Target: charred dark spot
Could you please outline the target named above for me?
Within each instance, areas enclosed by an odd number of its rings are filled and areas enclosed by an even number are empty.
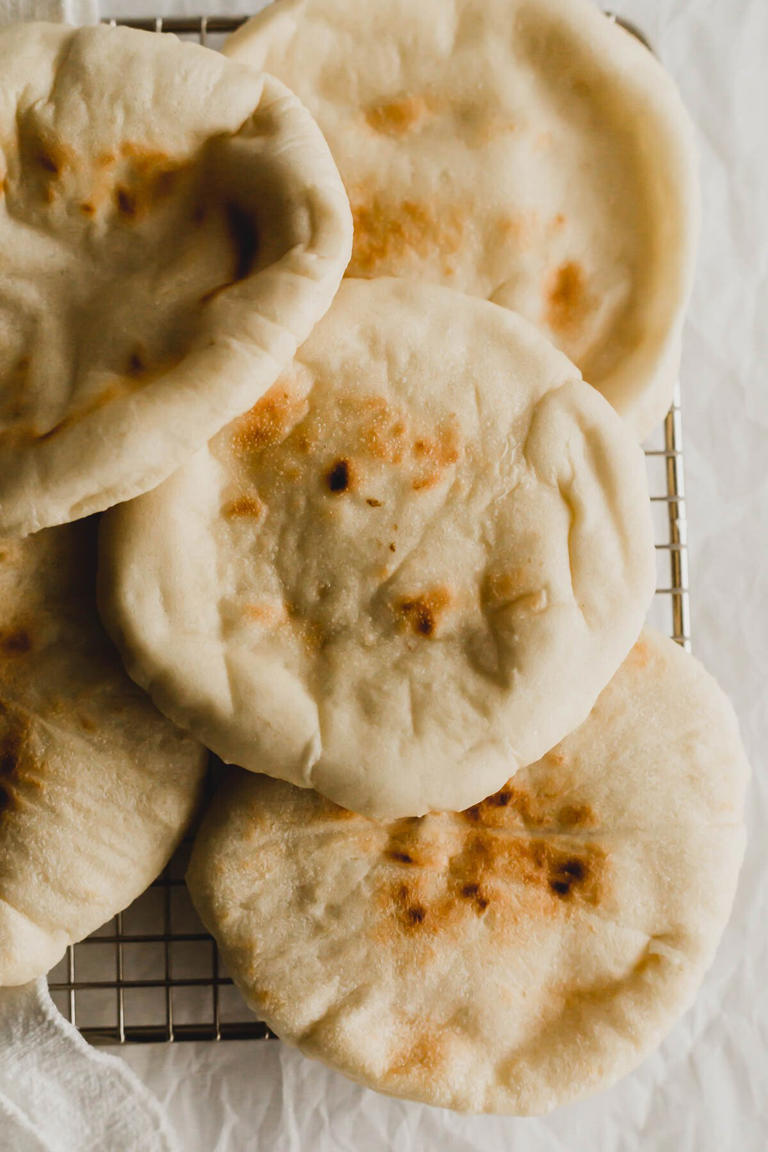
[[[19,761],[21,753],[22,737],[20,732],[13,728],[5,732],[0,740],[0,815],[15,804],[15,787],[18,783],[19,767]]]
[[[466,883],[461,889],[461,896],[467,900],[471,900],[478,911],[483,911],[488,907],[489,901],[487,897],[482,894],[478,883]]]
[[[436,587],[416,597],[401,600],[396,603],[395,612],[415,634],[426,637],[431,637],[435,634],[440,618],[450,603],[452,597],[448,589],[441,587]]]
[[[382,506],[382,502],[374,498],[367,498],[366,503],[371,507],[377,508]]]
[[[426,911],[422,905],[413,905],[406,909],[406,915],[411,924],[421,924],[424,920],[426,915]]]
[[[562,861],[554,861],[550,867],[549,888],[559,896],[566,897],[570,895],[573,886],[583,883],[587,875],[587,868],[583,861],[576,859]]]
[[[234,281],[239,281],[244,279],[251,273],[257,257],[259,245],[258,236],[253,220],[248,214],[234,202],[229,202],[225,208],[227,224],[235,253],[235,262]]]
[[[128,189],[122,186],[118,186],[115,191],[115,199],[118,210],[122,215],[132,218],[136,216],[137,210],[137,200],[135,194]]]
[[[0,649],[7,655],[11,656],[24,654],[30,651],[32,647],[32,642],[30,637],[26,630],[22,629],[18,629],[9,633],[0,634]]]
[[[396,546],[394,542],[393,542],[389,544],[389,549],[392,553],[396,552]]]
[[[133,376],[138,376],[145,372],[147,367],[142,352],[137,349],[132,352],[129,359],[128,373]]]
[[[412,864],[414,863],[413,857],[408,853],[403,851],[393,850],[388,853],[389,858],[395,861],[403,863]]]
[[[329,490],[334,493],[341,493],[347,491],[350,485],[350,466],[348,461],[344,459],[340,459],[333,464],[326,477],[326,480]]]
[[[52,156],[48,153],[43,151],[38,154],[38,162],[41,168],[55,176],[59,174],[60,170],[60,166]]]
[[[490,805],[496,807],[505,807],[511,802],[511,794],[508,792],[503,790],[489,797],[486,802]]]

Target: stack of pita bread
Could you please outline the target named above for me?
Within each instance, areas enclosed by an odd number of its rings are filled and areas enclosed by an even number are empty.
[[[26,982],[138,895],[167,862],[198,806],[208,748],[231,766],[197,834],[188,876],[191,895],[245,998],[280,1036],[365,1084],[392,1094],[463,1110],[536,1114],[609,1084],[636,1065],[691,1002],[727,921],[744,846],[742,807],[748,770],[732,707],[707,672],[670,640],[643,627],[655,580],[653,537],[641,439],[665,413],[676,377],[698,225],[692,131],[673,85],[648,50],[586,0],[276,1],[229,40],[223,54],[138,31],[23,25],[0,32],[0,245],[0,985]]]

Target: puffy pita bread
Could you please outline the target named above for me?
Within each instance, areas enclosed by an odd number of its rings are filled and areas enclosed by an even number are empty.
[[[230,419],[248,409],[272,383],[332,299],[350,252],[351,222],[346,196],[322,136],[304,108],[282,85],[195,45],[135,30],[26,24],[0,30],[3,99],[0,111],[0,414],[0,535],[13,536],[86,515],[153,487]]]
[[[229,762],[316,789],[344,806],[381,818],[466,807],[502,785],[515,765],[532,762],[582,721],[637,637],[655,584],[652,532],[643,455],[608,403],[579,379],[577,369],[526,322],[505,309],[443,288],[382,279],[345,281],[330,311],[267,396],[156,491],[110,512],[104,519],[102,614],[134,678],[149,690],[160,709]]]
[[[91,522],[46,531],[25,540],[0,545],[0,938],[0,986],[22,984],[50,970],[70,943],[86,936],[139,895],[163,868],[179,841],[199,798],[207,758],[202,748],[169,724],[124,673],[117,656],[99,624],[95,610],[95,526]]]
[[[400,275],[435,281],[503,303],[538,324],[643,437],[668,409],[679,364],[682,319],[691,284],[698,215],[698,192],[692,130],[672,80],[642,45],[603,15],[590,0],[369,0],[276,0],[228,40],[224,53],[279,76],[306,103],[326,136],[349,193],[355,221],[355,242],[349,273],[355,276]]]
[[[246,999],[282,1038],[376,1090],[463,1110],[537,1114],[608,1085],[633,1068],[659,1041],[692,1000],[728,917],[744,845],[741,804],[748,771],[732,707],[704,668],[661,634],[643,635],[583,726],[488,800],[464,813],[443,813],[381,825],[338,808],[311,792],[233,770],[198,833],[187,878],[193,899]]]

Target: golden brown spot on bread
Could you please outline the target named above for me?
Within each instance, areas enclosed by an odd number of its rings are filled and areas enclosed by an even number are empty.
[[[573,803],[563,804],[557,794],[549,796],[543,789],[536,791],[527,791],[509,781],[501,790],[463,812],[464,818],[474,824],[483,824],[489,827],[517,827],[532,830],[570,831],[579,828],[595,827],[596,822],[595,814],[589,805]]]
[[[288,614],[284,605],[273,602],[265,601],[243,605],[243,615],[252,622],[262,626],[271,627],[287,618]]]
[[[567,804],[557,810],[556,820],[563,829],[585,828],[594,826],[596,822],[594,813],[590,806],[585,804],[575,805]]]
[[[91,216],[95,214],[96,209],[93,203],[89,202],[82,202],[80,205],[80,211],[85,215]]]
[[[351,462],[347,459],[341,458],[334,462],[326,474],[325,479],[326,484],[330,492],[336,494],[340,494],[348,491],[352,487],[353,477]]]
[[[445,471],[448,467],[457,463],[460,457],[460,436],[458,423],[455,417],[451,417],[441,423],[433,437],[421,436],[414,441],[412,451],[418,466],[412,485],[416,491],[434,487],[442,478]]]
[[[107,193],[110,183],[116,176],[119,182],[114,185],[113,198],[119,214],[128,220],[133,220],[144,216],[175,191],[185,171],[191,172],[193,165],[188,162],[181,163],[170,159],[167,154],[126,141],[121,148],[120,165],[117,173],[108,176],[105,171],[98,177],[91,200],[97,200]],[[106,168],[118,163],[118,159],[113,156],[103,156],[99,161],[101,167]]]
[[[486,573],[483,584],[483,598],[490,605],[494,607],[503,606],[513,602],[523,595],[529,594],[535,586],[535,577],[525,566],[520,566],[513,568],[497,569]]]
[[[633,663],[639,667],[645,667],[650,663],[652,656],[651,651],[646,641],[641,638],[635,644],[631,650],[630,657]]]
[[[33,770],[34,761],[26,762],[29,742],[29,723],[10,711],[6,706],[0,704],[0,722],[3,728],[0,738],[0,816],[9,810],[22,808],[24,801],[24,792],[33,789],[38,792],[43,790],[43,783]]]
[[[429,1076],[433,1076],[445,1063],[449,1034],[445,1028],[432,1029],[424,1027],[424,1019],[414,1019],[406,1034],[415,1035],[414,1039],[406,1041],[397,1047],[390,1058],[388,1066],[383,1074],[382,1082],[395,1081],[404,1076],[411,1079],[416,1071],[420,1071]]]
[[[553,331],[566,335],[574,333],[581,325],[591,305],[582,268],[574,261],[567,261],[547,277],[545,284],[545,321]]]
[[[399,97],[370,105],[365,112],[366,121],[374,131],[391,136],[401,136],[406,134],[423,121],[428,113],[427,103],[423,98],[405,94]]]
[[[605,869],[605,853],[595,845],[584,844],[564,850],[548,839],[523,836],[502,836],[490,829],[481,829],[467,843],[465,852],[457,863],[457,871],[467,884],[476,884],[483,889],[488,904],[503,899],[504,889],[510,884],[519,885],[532,894],[544,894],[559,901],[573,897],[591,904],[599,903],[602,893],[602,879]]]
[[[382,506],[382,502],[380,500],[373,498],[367,498],[366,502],[370,507],[377,508]]]
[[[358,403],[358,408],[363,418],[360,436],[362,448],[373,458],[385,462],[397,464],[402,462],[406,448],[406,426],[398,411],[380,397],[367,397]]]
[[[10,631],[0,632],[0,649],[5,655],[12,656],[22,655],[28,653],[32,648],[32,641],[28,632],[24,629],[16,629]]]
[[[403,598],[397,601],[394,607],[396,617],[417,636],[434,637],[441,619],[453,599],[451,592],[443,586],[438,586],[415,597]]]
[[[568,762],[565,754],[557,748],[555,748],[545,755],[547,762],[556,767],[564,767]]]
[[[249,518],[259,520],[263,514],[265,506],[258,496],[245,494],[232,499],[222,507],[222,514],[226,519]]]
[[[266,447],[278,444],[285,440],[291,431],[300,421],[309,409],[307,399],[290,382],[283,380],[274,384],[252,409],[236,421],[232,435],[232,445],[237,454],[257,452]]]
[[[521,247],[529,245],[533,239],[539,226],[539,216],[534,210],[526,210],[512,213],[506,212],[499,214],[495,221],[495,230],[503,241],[510,242]]]
[[[404,200],[398,203],[388,203],[377,196],[360,198],[353,190],[351,196],[354,230],[353,256],[346,274],[352,276],[371,276],[397,272],[408,266],[435,255],[451,256],[459,250],[463,239],[464,218],[456,208],[445,206],[438,210],[431,205],[413,200]]]

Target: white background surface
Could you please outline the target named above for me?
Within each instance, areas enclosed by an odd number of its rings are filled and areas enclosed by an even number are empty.
[[[382,1098],[274,1043],[177,1044],[115,1049],[157,1093],[176,1128],[182,1152],[391,1152],[766,1152],[768,1141],[768,775],[764,752],[768,743],[768,0],[616,0],[615,8],[643,28],[679,84],[698,128],[704,198],[704,225],[697,281],[685,341],[683,377],[694,648],[735,700],[755,772],[749,802],[750,843],[733,918],[714,967],[697,1002],[657,1054],[612,1091],[538,1121],[462,1116]],[[244,11],[243,4],[195,0],[111,2],[102,7],[107,15]]]

